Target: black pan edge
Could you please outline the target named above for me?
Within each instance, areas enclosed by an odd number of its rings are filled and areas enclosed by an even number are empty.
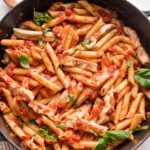
[[[145,14],[144,14],[140,11],[134,6],[129,2],[128,2],[125,0],[105,0],[91,0],[91,2],[98,4],[104,5],[104,7],[108,7],[114,9],[119,15],[122,14],[121,10],[117,9],[119,6],[120,5],[126,5],[127,8],[130,8],[129,13],[131,13],[133,9],[134,14],[136,14],[141,18],[143,18],[144,22],[143,24],[149,26],[149,28],[147,27],[146,27],[148,32],[149,30],[150,31],[150,22],[147,18]],[[0,30],[2,26],[5,25],[6,20],[12,16],[14,14],[16,14],[17,10],[19,10],[26,7],[27,9],[27,3],[30,1],[30,8],[31,6],[33,10],[33,8],[35,1],[38,1],[39,2],[40,0],[24,0],[7,14],[0,22]],[[148,54],[149,53],[150,55],[150,46],[147,46],[147,42],[149,45],[150,37],[150,32],[149,32],[149,36],[147,33],[146,37],[144,36],[146,35],[139,35],[141,34],[140,30],[136,27],[136,24],[132,23],[131,24],[129,19],[129,23],[126,25],[128,25],[134,28],[137,32],[140,38],[146,40],[145,38],[147,37],[148,37],[149,41],[147,39],[146,45],[144,41],[142,41],[142,43],[147,50],[149,50]],[[137,149],[150,135],[150,130],[147,131],[144,131],[138,134],[142,136],[144,135],[144,138],[139,141],[138,144],[129,149],[133,150]],[[8,141],[10,143],[19,150],[23,149],[19,147],[19,143],[17,144],[14,143],[10,138],[3,129],[4,126],[4,120],[3,123],[3,128],[0,124],[0,131]],[[9,33],[10,34],[12,30],[9,29],[11,28],[6,28],[4,29],[8,31],[5,33]],[[55,0],[42,0],[46,3],[47,1],[47,3],[52,1],[55,2]],[[9,35],[6,35],[4,36],[0,31],[0,39],[2,38]],[[17,22],[15,25],[19,24],[19,21],[21,20],[17,20]],[[70,2],[72,1],[66,0],[64,1],[66,2]],[[150,124],[150,118],[147,123],[148,124]],[[120,148],[118,149],[125,150],[124,148]],[[111,5],[112,3],[114,7],[111,7]],[[125,20],[127,16],[125,16],[124,18]],[[123,20],[125,23],[127,22]],[[0,121],[2,121],[1,119],[0,117]],[[131,17],[130,17],[131,19],[133,18]],[[123,19],[121,18],[120,18],[121,20]],[[17,15],[16,18],[18,17]],[[24,11],[25,13],[25,10]],[[31,15],[31,12],[30,13]]]

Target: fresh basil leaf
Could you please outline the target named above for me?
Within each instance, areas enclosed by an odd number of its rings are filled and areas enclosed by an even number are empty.
[[[48,135],[47,138],[51,140],[57,140],[57,137],[53,135]]]
[[[47,138],[51,140],[57,140],[57,137],[53,135],[48,135],[49,131],[48,129],[39,128],[38,134],[43,137]]]
[[[44,47],[44,43],[42,39],[39,39],[39,44],[41,49],[45,48]]]
[[[66,129],[66,125],[64,124],[57,124],[56,126],[57,128]]]
[[[150,127],[148,126],[142,126],[133,130],[133,133],[141,131],[146,130]]]
[[[80,50],[78,48],[74,48],[73,50],[73,54],[77,52],[78,51]]]
[[[47,137],[48,135],[49,130],[41,128],[39,128],[39,135],[43,137]]]
[[[139,75],[142,75],[144,77],[150,77],[150,69],[148,68],[141,68],[135,71],[135,73]]]
[[[34,134],[31,138],[29,142],[29,144],[33,143],[33,142],[35,139],[36,134]]]
[[[90,45],[92,42],[92,40],[87,40],[82,42],[81,41],[81,45],[84,49],[89,50],[90,49]]]
[[[107,143],[113,143],[117,141],[122,140],[128,139],[128,138],[130,134],[130,132],[122,130],[110,130],[106,132],[103,137]]]
[[[50,22],[51,20],[51,18],[47,12],[43,13],[38,12],[34,11],[34,16],[33,20],[36,25],[40,26],[44,23],[46,22]]]
[[[106,150],[106,144],[111,144],[117,141],[122,140],[128,139],[131,133],[127,131],[121,130],[110,130],[108,131],[104,134],[104,135],[98,142],[96,145],[94,150]]]
[[[150,69],[146,68],[141,68],[139,69],[134,72],[134,76],[135,82],[141,86],[142,87],[146,88],[150,88]]]
[[[52,29],[51,28],[47,28],[41,31],[43,32],[41,33],[45,34],[52,31]]]
[[[98,137],[98,134],[96,132],[92,131],[91,133],[96,137]]]
[[[29,61],[28,57],[24,54],[20,54],[18,58],[19,60],[20,65],[24,68],[29,68]]]
[[[74,96],[72,94],[68,94],[68,96],[66,102],[72,102],[74,105],[75,101]]]
[[[9,114],[13,111],[9,111],[4,114]]]
[[[126,68],[130,68],[131,66],[131,61],[128,61],[126,64]]]
[[[106,142],[104,138],[101,138],[96,145],[94,149],[95,150],[106,150]]]

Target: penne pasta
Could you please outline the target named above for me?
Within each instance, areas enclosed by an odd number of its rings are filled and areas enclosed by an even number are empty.
[[[89,39],[93,34],[101,28],[104,24],[103,20],[102,19],[101,17],[96,23],[89,31],[86,35],[85,38],[85,40]]]
[[[123,108],[121,112],[120,113],[119,121],[120,120],[121,120],[125,119],[130,107],[130,105],[131,93],[129,93],[131,92],[127,93],[124,97],[122,105],[122,109]]]
[[[1,40],[1,45],[4,46],[12,46],[23,45],[24,44],[24,40],[12,40],[8,39],[5,39]]]
[[[132,103],[128,113],[127,116],[127,118],[129,118],[133,117],[137,110],[141,100],[142,100],[143,94],[144,93],[138,93],[137,96]]]
[[[86,16],[72,15],[70,16],[69,16],[68,20],[71,22],[84,23],[89,23],[87,24],[91,23],[95,23],[93,22],[97,21],[98,18],[97,17],[87,16]]]
[[[89,5],[91,4],[86,1],[78,1],[78,3],[90,12],[93,16],[98,17],[101,15],[96,11],[94,9],[92,5]]]

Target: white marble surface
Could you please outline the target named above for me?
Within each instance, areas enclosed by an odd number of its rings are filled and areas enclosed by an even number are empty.
[[[150,10],[150,0],[127,0],[130,1],[133,5],[138,6],[136,7],[142,10],[146,10],[144,11],[149,10]],[[10,9],[11,8],[7,7],[3,1],[4,0],[0,0],[0,21],[1,19]],[[150,150],[150,137],[137,149],[138,150]],[[17,2],[18,2],[22,0],[17,0]]]

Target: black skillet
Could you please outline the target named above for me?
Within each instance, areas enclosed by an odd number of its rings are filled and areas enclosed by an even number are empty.
[[[150,23],[146,16],[150,15],[150,12],[146,12],[146,15],[145,15],[132,5],[128,2],[125,0],[89,0],[90,2],[115,10],[118,14],[120,20],[124,21],[125,25],[127,25],[135,29],[139,36],[143,45],[149,54],[150,54]],[[22,2],[9,13],[8,13],[0,23],[0,40],[4,38],[8,38],[11,34],[12,32],[12,28],[17,26],[23,21],[27,19],[32,19],[33,15],[33,8],[38,11],[46,11],[53,2],[57,2],[54,0],[25,0]],[[118,147],[117,149],[122,150],[133,150],[135,149],[145,141],[150,135],[150,129],[148,129],[148,130],[140,132],[135,135],[135,141],[127,141]],[[18,138],[10,136],[10,130],[6,125],[5,121],[1,116],[0,119],[0,131],[3,135],[6,138],[4,138],[0,136],[0,138],[4,140],[6,139],[7,140],[18,149],[23,149],[23,150],[27,149],[21,146],[20,147],[20,142]],[[0,47],[0,60],[2,57],[4,52],[2,47]],[[148,125],[150,125],[150,119],[146,121],[145,120],[143,124]],[[64,2],[73,2],[73,0],[64,0]],[[146,108],[149,110],[150,112],[150,108]]]

